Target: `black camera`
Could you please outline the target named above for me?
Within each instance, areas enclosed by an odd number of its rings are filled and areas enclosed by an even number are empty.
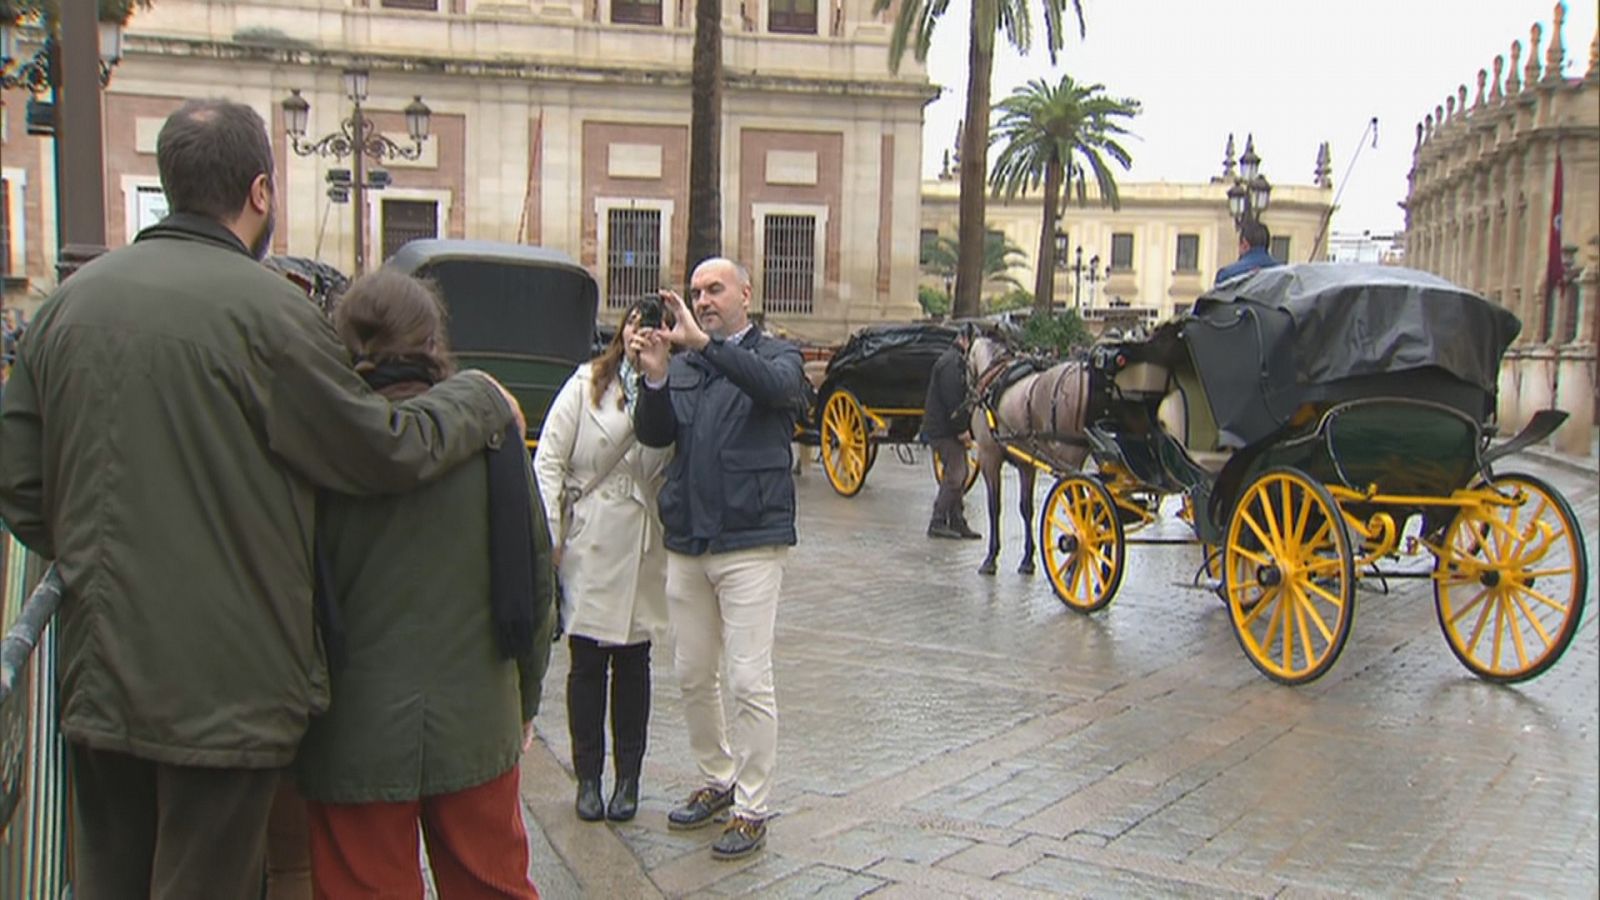
[[[637,328],[642,329],[658,329],[668,324],[664,305],[659,298],[650,297],[641,301],[638,310],[638,319]]]

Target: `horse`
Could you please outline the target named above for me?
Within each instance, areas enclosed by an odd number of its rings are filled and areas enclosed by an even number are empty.
[[[1034,574],[1035,538],[1032,524],[1036,467],[1012,455],[1005,447],[1015,447],[1058,471],[1079,470],[1090,452],[1085,434],[1088,410],[1090,369],[1086,360],[1069,360],[1047,367],[1035,363],[1027,374],[1020,374],[1027,364],[1012,368],[1018,361],[1003,342],[987,336],[975,336],[966,350],[969,381],[974,398],[971,426],[987,494],[989,527],[987,555],[977,572],[993,576],[1000,547],[1000,497],[1003,462],[1011,462],[1020,474],[1019,501],[1025,536],[1025,553],[1017,571],[1022,574]]]

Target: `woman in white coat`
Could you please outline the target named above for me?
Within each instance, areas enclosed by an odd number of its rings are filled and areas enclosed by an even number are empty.
[[[632,406],[638,390],[638,370],[624,352],[637,326],[639,311],[636,305],[604,352],[576,371],[560,390],[544,420],[534,461],[537,478],[558,543],[557,558],[563,589],[562,609],[571,657],[567,688],[567,706],[573,765],[578,784],[575,808],[580,819],[626,821],[636,814],[651,695],[650,648],[666,629],[666,556],[656,500],[671,451],[644,447],[637,442],[632,428]],[[615,780],[609,804],[602,804],[601,781],[604,761],[608,674]]]

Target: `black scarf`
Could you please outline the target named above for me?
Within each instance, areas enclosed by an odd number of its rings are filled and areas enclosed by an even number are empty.
[[[424,357],[402,357],[387,359],[374,365],[365,371],[360,371],[361,364],[366,360],[362,357],[357,357],[356,362],[361,375],[370,387],[378,391],[393,385],[407,383],[418,383],[431,386],[439,381],[437,369],[432,361]]]
[[[487,450],[490,540],[491,610],[496,639],[503,657],[518,658],[532,650],[536,624],[534,594],[536,556],[534,550],[530,480],[531,462],[523,437],[513,422],[507,425],[500,444]]]

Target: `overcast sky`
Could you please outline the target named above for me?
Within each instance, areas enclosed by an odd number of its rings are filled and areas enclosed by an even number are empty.
[[[1311,183],[1318,144],[1331,141],[1335,189],[1344,188],[1333,224],[1338,231],[1385,233],[1403,228],[1403,214],[1396,204],[1405,198],[1416,124],[1464,83],[1473,101],[1479,68],[1491,70],[1495,54],[1509,55],[1511,41],[1521,39],[1526,64],[1531,24],[1542,25],[1541,66],[1550,38],[1554,3],[1549,0],[1345,0],[1339,3],[1285,0],[1081,0],[1088,34],[1081,41],[1074,31],[1054,68],[1038,46],[1024,59],[1007,47],[997,52],[992,97],[996,102],[1030,79],[1057,80],[1061,74],[1107,87],[1107,93],[1140,99],[1145,111],[1132,122],[1134,166],[1123,181],[1203,181],[1220,172],[1227,133],[1235,132],[1241,153],[1246,132],[1253,132],[1265,175],[1275,183]],[[946,91],[925,110],[924,175],[937,174],[943,149],[950,147],[965,107],[968,0],[954,0],[935,35],[928,61],[929,76]],[[1582,0],[1569,6],[1563,28],[1567,77],[1582,77],[1596,28],[1596,3]],[[1377,149],[1367,137],[1345,185],[1344,176],[1371,117],[1379,117]]]

